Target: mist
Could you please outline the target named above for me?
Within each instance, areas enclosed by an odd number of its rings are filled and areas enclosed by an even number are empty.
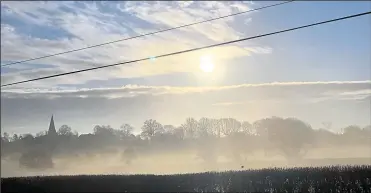
[[[141,128],[141,133],[137,135],[132,134],[134,129],[130,124],[123,124],[118,130],[106,125],[96,125],[90,134],[79,134],[67,125],[62,125],[57,131],[54,127],[54,121],[51,120],[49,130],[35,135],[26,134],[10,136],[5,132],[2,137],[1,177],[10,177],[44,175],[83,175],[116,174],[175,174],[233,170],[256,169],[271,167],[320,166],[337,165],[350,165],[371,164],[371,133],[370,126],[362,127],[354,125],[339,129],[343,132],[335,133],[330,131],[331,123],[324,123],[322,128],[314,129],[307,123],[295,118],[270,117],[256,121],[252,123],[242,122],[232,118],[224,118],[218,119],[202,118],[198,120],[189,117],[181,126],[163,125],[152,119],[146,120]]]

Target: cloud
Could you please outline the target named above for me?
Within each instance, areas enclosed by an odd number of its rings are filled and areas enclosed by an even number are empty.
[[[190,3],[178,2],[109,2],[105,3],[95,2],[34,2],[30,3],[8,2],[1,2],[2,14],[1,37],[2,44],[1,55],[3,65],[7,61],[17,61],[51,54],[133,36],[186,24],[236,12],[250,9],[251,4],[234,2],[194,2]],[[141,38],[77,52],[39,60],[28,63],[46,64],[51,65],[54,70],[64,72],[142,58],[179,51],[225,41],[237,39],[244,35],[229,26],[234,22],[239,23],[237,16],[224,19]],[[197,68],[200,56],[207,54],[213,55],[216,61],[222,61],[255,54],[266,54],[272,52],[271,47],[239,43],[197,52],[160,59],[155,62],[142,62],[131,65],[125,65],[103,70],[85,73],[77,76],[64,77],[54,81],[45,81],[41,83],[30,83],[26,87],[47,87],[54,86],[67,80],[73,84],[82,83],[91,80],[108,80],[114,78],[128,78],[148,76],[178,72],[192,72]],[[44,69],[38,68],[34,70],[20,69],[28,64],[19,64],[8,67],[13,69],[12,73],[2,73],[2,85],[16,81],[43,76]],[[51,38],[51,30],[58,31],[59,36]],[[252,18],[248,14],[240,18]],[[43,31],[37,32],[38,28],[42,27]],[[30,34],[25,34],[28,30]]]
[[[176,95],[203,94],[214,95],[230,93],[235,97],[249,98],[252,100],[262,99],[262,97],[273,99],[279,98],[287,100],[287,97],[294,98],[302,98],[304,99],[320,97],[339,97],[339,98],[356,96],[361,97],[366,97],[370,95],[370,91],[371,81],[332,81],[324,82],[319,81],[317,82],[279,82],[255,84],[245,84],[222,86],[198,87],[185,87],[163,86],[128,85],[120,87],[106,88],[68,88],[58,87],[46,89],[7,89],[2,91],[2,97],[35,97],[39,98],[58,97],[80,97],[84,98],[91,97],[112,98],[133,97],[144,95],[158,96],[161,95]]]
[[[298,116],[321,122],[324,118],[346,123],[369,120],[370,81],[295,82],[292,78],[302,75],[288,70],[292,67],[285,66],[283,71],[297,75],[283,78],[289,82],[279,82],[256,84],[241,84],[242,78],[231,81],[233,85],[204,87],[188,86],[181,87],[176,85],[178,73],[193,73],[198,70],[199,58],[204,55],[212,55],[217,69],[227,69],[232,76],[235,71],[243,72],[248,69],[245,82],[263,81],[273,73],[264,72],[263,79],[255,75],[266,70],[268,61],[271,65],[268,69],[283,70],[282,61],[272,57],[261,60],[250,56],[261,54],[281,55],[270,45],[265,45],[253,40],[175,56],[103,69],[8,87],[1,88],[1,127],[7,129],[16,128],[33,129],[38,131],[47,126],[50,114],[54,113],[59,120],[79,130],[91,130],[91,124],[102,123],[106,124],[139,123],[148,118],[155,118],[170,124],[179,124],[185,117],[224,116],[253,120],[266,116]],[[17,61],[139,35],[258,7],[260,5],[244,2],[146,2],[84,2],[80,1],[30,2],[2,1],[1,6],[1,64]],[[1,75],[1,84],[5,84],[49,75],[164,54],[236,39],[246,36],[247,31],[254,32],[258,29],[249,30],[250,24],[255,21],[253,12],[207,23],[81,51],[2,68]],[[150,76],[152,80],[159,78],[162,86],[151,86],[147,83],[138,83],[134,81],[122,87],[112,87],[102,88],[90,82],[106,81],[103,85],[125,85],[113,80],[125,78],[131,79]],[[236,64],[234,59],[242,59],[247,69],[240,69],[242,65]],[[301,64],[291,64],[297,66],[303,66],[313,62],[300,59]],[[169,80],[158,75],[173,74],[176,78]],[[207,82],[210,77],[202,77],[202,82]],[[240,66],[232,70],[228,65]],[[222,71],[215,74],[221,77]],[[310,71],[300,70],[301,74]],[[228,76],[229,81],[235,77]]]
[[[331,81],[329,82],[279,82],[256,84],[247,84],[213,87],[184,87],[162,86],[126,85],[122,87],[104,88],[60,88],[56,87],[49,89],[13,89],[2,90],[1,101],[2,128],[8,131],[27,125],[23,131],[39,131],[46,126],[50,115],[54,114],[57,118],[59,123],[69,124],[80,132],[90,132],[92,123],[109,124],[116,127],[123,123],[130,123],[139,126],[146,119],[153,118],[165,123],[178,125],[187,117],[234,117],[238,119],[251,121],[270,116],[292,116],[300,118],[313,124],[320,123],[324,121],[333,121],[337,124],[343,125],[350,124],[368,124],[371,92],[370,87],[371,81]]]

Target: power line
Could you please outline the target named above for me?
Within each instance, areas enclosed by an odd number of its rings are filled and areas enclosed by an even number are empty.
[[[69,72],[63,73],[47,76],[22,81],[6,84],[0,86],[2,87],[19,84],[23,83],[36,81],[39,80],[52,78],[62,76],[89,71],[115,66],[132,63],[148,60],[150,60],[153,58],[160,58],[175,55],[191,52],[205,49],[220,46],[243,41],[260,38],[263,37],[282,33],[296,30],[323,24],[348,19],[365,15],[371,14],[371,11],[367,12],[366,12],[347,16],[339,18],[324,21],[306,25],[301,26],[287,29],[279,31],[268,33],[250,37],[240,39],[221,43],[211,45],[202,47],[185,50],[156,56],[155,57],[145,58],[118,63],[107,65],[96,67],[73,71]]]
[[[255,11],[273,7],[293,2],[295,0],[289,0],[291,1],[287,1],[271,5],[265,6],[258,8],[245,11],[232,14],[214,18],[193,23],[179,26],[162,30],[144,34],[131,37],[117,40],[103,43],[85,47],[71,50],[53,54],[28,59],[14,62],[1,65],[1,67],[17,64],[32,61],[51,57],[69,53],[83,50],[97,47],[110,44],[124,41],[138,38],[156,34],[181,28],[208,22],[224,18],[242,14]]]

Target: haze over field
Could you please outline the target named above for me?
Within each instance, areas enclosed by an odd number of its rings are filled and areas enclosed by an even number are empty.
[[[228,162],[227,158],[220,158],[218,164],[214,166],[204,163],[193,154],[189,152],[178,152],[171,154],[152,156],[143,156],[130,165],[125,164],[120,157],[120,154],[106,154],[92,158],[81,158],[73,156],[55,159],[55,168],[47,170],[30,169],[22,169],[19,167],[18,160],[2,160],[1,167],[2,167],[1,176],[6,177],[45,175],[98,175],[102,174],[106,175],[111,174],[158,174],[156,175],[167,174],[195,173],[213,171],[244,170],[241,166],[245,169],[258,169],[270,167],[316,166],[347,165],[371,165],[370,146],[364,146],[349,150],[337,149],[334,155],[334,149],[314,150],[310,153],[308,160],[295,164],[288,164],[286,160],[279,156],[272,158],[267,158],[262,156],[262,152],[256,152],[251,159],[245,162],[234,163]]]
[[[2,177],[33,175],[67,175],[90,174],[170,174],[249,169],[257,169],[271,167],[315,166],[344,165],[363,165],[371,164],[371,126],[361,127],[352,125],[342,129],[344,133],[334,133],[327,130],[331,127],[331,123],[325,123],[322,129],[314,130],[310,125],[295,118],[286,118],[272,117],[249,123],[230,118],[215,119],[203,118],[199,120],[188,118],[181,126],[163,125],[152,119],[146,120],[141,128],[141,134],[133,135],[134,128],[128,124],[124,124],[118,129],[102,125],[95,126],[91,134],[79,134],[67,125],[63,125],[56,131],[54,120],[52,117],[48,131],[38,133],[34,136],[30,134],[9,136],[6,132],[2,138],[2,169],[1,173]]]

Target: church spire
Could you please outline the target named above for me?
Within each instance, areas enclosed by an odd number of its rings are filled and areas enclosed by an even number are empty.
[[[57,134],[54,123],[53,115],[52,114],[49,127],[48,133],[49,137],[51,135],[57,135]]]

